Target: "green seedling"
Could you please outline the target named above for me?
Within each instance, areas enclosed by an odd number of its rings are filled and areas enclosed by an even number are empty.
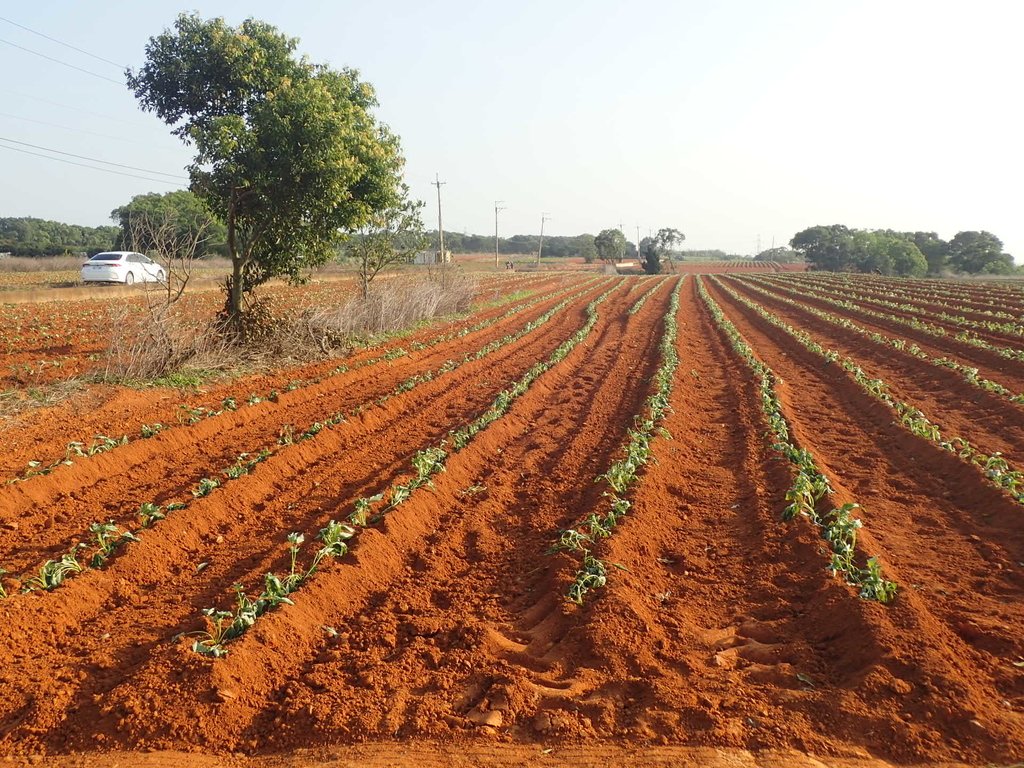
[[[215,489],[220,486],[220,481],[215,478],[203,478],[192,492],[192,495],[197,498],[205,497]]]
[[[143,438],[150,438],[157,434],[165,428],[161,423],[155,423],[153,424],[143,424],[140,429],[140,433]]]
[[[90,568],[101,568],[119,546],[127,542],[136,542],[140,539],[131,532],[118,526],[111,520],[106,523],[95,523],[91,525],[89,531],[94,537],[98,550],[93,556],[90,562]]]
[[[143,528],[150,528],[157,522],[164,519],[166,515],[160,506],[151,502],[146,502],[141,505],[138,514]]]

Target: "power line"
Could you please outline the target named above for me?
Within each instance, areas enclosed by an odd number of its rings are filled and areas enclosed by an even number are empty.
[[[11,46],[48,60],[107,81],[123,87],[125,85],[124,81],[116,80],[106,76],[63,61],[11,42],[4,39],[0,39],[0,43],[4,43]]]
[[[0,21],[8,23],[31,33],[98,60],[116,67],[123,71],[128,68],[126,66],[97,55],[52,37],[6,18],[0,16]]]
[[[159,183],[163,183],[173,186],[182,186],[178,183],[162,179],[155,179],[105,168],[96,167],[43,154],[20,149],[6,145],[0,143],[0,148],[22,153],[93,170]]]
[[[188,180],[188,177],[158,171],[129,165],[121,164],[90,157],[67,152],[12,139],[0,136],[0,141],[4,141],[45,151],[98,163],[131,170],[141,171],[141,172],[183,180]]]
[[[130,139],[126,137],[116,136],[58,124],[32,118],[28,118],[3,112],[0,112],[0,117],[3,117],[46,126],[88,135],[109,139],[131,143],[142,144],[146,143],[134,139]]]
[[[29,99],[54,106],[80,112],[100,118],[129,125],[139,129],[142,127],[142,123],[137,121],[130,121],[80,107],[57,102],[41,97],[3,89],[0,89],[0,93]]]

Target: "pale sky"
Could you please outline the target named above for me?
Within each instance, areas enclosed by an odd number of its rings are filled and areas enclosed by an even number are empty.
[[[797,230],[819,224],[934,231],[947,239],[960,230],[989,229],[1024,263],[1024,127],[1022,99],[1024,2],[906,0],[578,1],[523,0],[515,3],[394,0],[388,3],[217,0],[183,5],[165,0],[93,2],[2,0],[0,17],[123,65],[140,66],[146,42],[187,9],[237,23],[251,15],[301,39],[298,50],[316,61],[357,68],[379,93],[379,117],[401,136],[412,192],[427,202],[426,224],[436,227],[435,171],[443,181],[444,228],[481,234],[494,232],[494,200],[504,200],[501,234],[537,233],[542,211],[550,216],[545,233],[570,235],[622,225],[628,238],[667,226],[684,231],[687,248],[715,248],[743,254],[787,242]],[[120,69],[0,20],[0,137],[169,174],[182,174],[191,154],[156,117],[141,112],[125,86],[63,66],[10,45],[14,43],[118,82]],[[33,216],[89,225],[109,224],[109,212],[138,193],[171,190],[177,185],[102,173],[0,148],[0,216]]]

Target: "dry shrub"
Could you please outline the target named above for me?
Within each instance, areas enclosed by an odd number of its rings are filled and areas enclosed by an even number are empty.
[[[167,305],[152,298],[148,307],[122,305],[111,310],[102,378],[109,381],[150,380],[188,369],[212,371],[236,368],[267,369],[346,353],[357,342],[409,328],[430,319],[468,311],[477,292],[477,279],[451,272],[443,281],[424,276],[403,276],[372,283],[368,299],[343,293],[338,306],[315,306],[288,315],[267,297],[250,297],[246,300],[245,343],[239,342],[237,334],[229,332],[223,320],[198,319],[179,303]]]
[[[368,297],[364,300],[359,294],[347,296],[336,307],[318,307],[305,310],[290,327],[288,335],[295,343],[311,344],[323,354],[341,348],[352,342],[406,329],[424,321],[468,311],[477,292],[477,279],[460,273],[451,273],[443,281],[421,276],[397,276],[385,281],[371,283]]]
[[[109,326],[106,330],[107,347],[104,354],[102,378],[108,381],[147,380],[161,377],[188,367],[215,370],[229,367],[236,358],[224,334],[208,320],[197,320],[180,304],[166,304],[155,301],[142,308],[126,304],[112,307],[109,313]]]
[[[33,257],[23,257],[13,256],[0,258],[0,272],[43,272],[80,270],[87,258],[74,256]]]

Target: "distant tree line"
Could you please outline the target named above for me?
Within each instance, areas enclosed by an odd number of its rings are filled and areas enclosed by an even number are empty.
[[[593,249],[594,235],[584,234],[575,236],[545,236],[543,240],[543,255],[557,258],[568,257],[596,257]],[[445,248],[456,254],[477,253],[493,253],[495,245],[494,235],[467,234],[445,230]],[[502,237],[498,239],[499,253],[507,255],[536,255],[540,242],[540,235],[515,235],[508,237]],[[433,230],[427,233],[433,242],[437,243],[437,231]]]
[[[815,269],[824,271],[873,272],[886,275],[919,276],[950,273],[973,274],[1008,274],[1016,271],[1012,256],[1004,252],[1002,241],[993,234],[983,231],[961,231],[949,241],[944,241],[933,232],[900,232],[892,230],[859,230],[840,225],[812,227],[797,233],[789,243]]]
[[[34,257],[73,254],[93,254],[111,248],[118,233],[118,228],[113,226],[87,227],[29,217],[0,218],[0,253],[9,253],[13,255]]]

